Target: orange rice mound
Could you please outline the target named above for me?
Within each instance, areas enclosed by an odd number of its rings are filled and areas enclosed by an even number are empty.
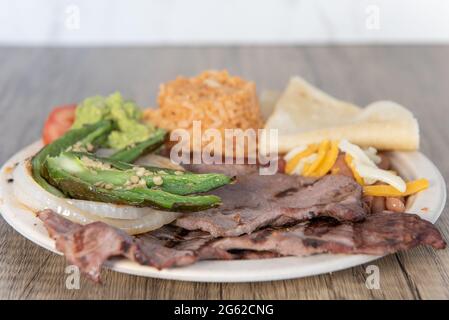
[[[263,127],[263,122],[256,93],[256,87],[254,82],[246,81],[236,76],[232,76],[225,71],[206,71],[193,78],[178,77],[174,80],[160,86],[158,98],[159,109],[147,109],[144,114],[144,119],[151,122],[159,127],[171,130],[181,128],[192,131],[192,121],[201,121],[201,129],[215,128],[220,130],[223,136],[224,129],[239,128],[245,130],[251,128],[256,130]],[[208,141],[201,141],[202,146],[206,145]]]

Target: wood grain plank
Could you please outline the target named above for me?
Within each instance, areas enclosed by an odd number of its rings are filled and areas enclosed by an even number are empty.
[[[433,160],[447,181],[449,177],[449,154],[448,100],[449,66],[446,62],[449,51],[449,46],[359,46],[355,47],[337,46],[317,46],[313,47],[285,47],[123,48],[0,48],[0,126],[3,131],[0,158],[1,163],[18,150],[37,139],[45,116],[54,105],[78,101],[95,94],[107,94],[119,89],[126,96],[134,98],[141,106],[155,106],[158,85],[181,74],[192,75],[208,68],[223,69],[256,81],[258,90],[284,88],[290,75],[299,74],[336,97],[364,105],[376,100],[389,99],[407,106],[419,119],[422,136],[421,150]],[[122,274],[107,270],[103,271],[103,285],[96,285],[82,278],[79,290],[67,290],[64,258],[50,253],[26,240],[0,219],[0,299],[45,299],[49,298],[66,299],[350,299],[412,299],[449,298],[449,251],[418,248],[374,261],[379,268],[381,278],[379,290],[370,290],[365,287],[366,266],[308,278],[273,282],[228,284],[198,283],[152,279]],[[449,217],[447,205],[444,213],[437,223],[445,238],[449,240]]]

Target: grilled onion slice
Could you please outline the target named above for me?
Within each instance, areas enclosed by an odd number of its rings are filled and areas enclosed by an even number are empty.
[[[173,222],[181,213],[163,211],[146,207],[144,208],[90,201],[60,198],[46,191],[36,183],[31,174],[29,161],[23,161],[15,169],[13,174],[14,180],[14,194],[17,200],[29,208],[36,211],[47,209],[51,209],[72,221],[83,224],[89,223],[97,221],[101,221],[117,228],[121,229],[129,234],[136,234],[143,233],[160,228],[164,225]]]

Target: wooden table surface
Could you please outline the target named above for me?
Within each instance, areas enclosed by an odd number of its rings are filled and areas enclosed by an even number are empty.
[[[377,46],[341,47],[243,47],[187,48],[0,48],[0,127],[2,131],[0,157],[1,164],[17,151],[39,138],[44,119],[54,105],[79,101],[94,94],[106,94],[119,90],[126,96],[134,99],[143,106],[154,106],[159,84],[180,75],[193,75],[207,68],[227,69],[231,72],[255,81],[259,90],[284,88],[290,76],[299,74],[332,95],[362,105],[381,99],[397,101],[412,110],[420,122],[422,141],[421,149],[439,168],[446,180],[449,180],[449,77],[449,46]],[[449,250],[436,251],[422,247],[386,257],[374,262],[380,270],[380,290],[366,289],[366,265],[334,273],[294,280],[259,283],[224,284],[169,281],[127,275],[106,270],[102,271],[104,285],[96,285],[83,278],[79,290],[68,290],[65,286],[65,259],[43,249],[21,236],[0,217],[0,298],[7,299],[68,299],[198,299],[366,299],[377,298],[410,299],[449,298]],[[445,239],[449,239],[449,214],[447,205],[437,224]]]

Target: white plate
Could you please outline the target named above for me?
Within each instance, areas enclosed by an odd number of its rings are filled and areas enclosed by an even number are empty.
[[[146,266],[142,266],[128,260],[122,259],[107,263],[107,267],[115,271],[148,277],[191,281],[214,282],[237,282],[266,281],[296,278],[332,272],[363,264],[379,258],[379,256],[355,255],[338,255],[322,254],[303,258],[291,257],[256,260],[226,261],[202,261],[191,266],[161,270]],[[444,180],[438,170],[429,159],[419,152],[395,152],[390,154],[397,170],[407,179],[412,179],[426,177],[430,182],[430,187],[409,200],[406,211],[417,214],[433,223],[438,219],[444,207],[446,199],[446,188]],[[5,220],[15,229],[24,236],[39,245],[56,253],[53,240],[49,238],[47,233],[41,221],[29,210],[15,201],[12,192],[12,184],[6,181],[10,176],[7,169],[13,166],[17,162],[30,156],[40,149],[42,143],[36,142],[13,156],[3,167],[0,174],[0,189],[1,203],[0,210]]]

